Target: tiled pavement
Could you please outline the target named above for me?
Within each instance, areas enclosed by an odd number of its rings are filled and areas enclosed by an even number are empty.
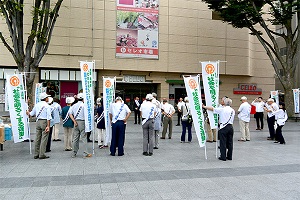
[[[238,124],[235,119],[235,128],[233,160],[224,162],[216,159],[215,154],[215,143],[207,143],[207,150],[208,160],[204,155],[204,149],[199,147],[195,134],[192,143],[180,143],[181,127],[173,126],[173,139],[160,140],[159,150],[154,150],[154,156],[142,156],[142,130],[140,125],[134,125],[132,119],[127,124],[125,147],[125,155],[121,157],[109,155],[109,149],[97,149],[95,143],[95,153],[92,158],[71,158],[71,153],[63,151],[63,142],[52,142],[52,151],[48,154],[51,159],[41,160],[34,160],[33,155],[29,155],[29,144],[25,142],[14,144],[10,141],[5,142],[4,151],[0,153],[0,199],[28,199],[32,200],[41,199],[135,199],[249,199],[300,199],[300,147],[300,123],[289,121],[283,129],[283,133],[286,140],[286,145],[275,144],[271,141],[266,140],[268,133],[267,128],[262,131],[256,131],[253,118],[251,124],[251,142],[238,142],[240,135]],[[31,132],[35,132],[33,122]],[[63,138],[63,133],[61,128],[60,138]]]

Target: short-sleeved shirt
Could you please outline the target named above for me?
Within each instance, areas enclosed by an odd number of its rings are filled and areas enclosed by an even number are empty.
[[[269,106],[266,102],[266,106],[268,110],[272,110],[273,111],[271,112],[268,112],[268,116],[269,118],[275,116],[273,115],[275,114],[271,113],[276,111],[280,109],[279,108],[278,106],[275,102],[273,103],[270,105]]]
[[[222,107],[214,108],[213,112],[216,114],[219,114],[220,129],[224,128],[227,124],[233,124],[235,113],[234,109],[233,109],[229,106],[226,106]]]
[[[264,107],[265,103],[263,101],[259,102],[252,101],[254,102],[250,103],[256,107],[256,112],[264,112]]]
[[[146,101],[142,103],[140,109],[140,110],[142,113],[142,118],[154,118],[154,114],[156,109],[156,105],[155,105],[150,101]]]
[[[129,112],[130,114],[131,112],[131,111],[127,105],[120,102],[116,102],[118,103],[112,103],[109,109],[109,114],[112,114],[112,123],[114,123],[119,120],[124,120]]]
[[[186,103],[182,101],[180,103],[179,101],[177,105],[178,111],[180,110],[182,113],[182,106]]]
[[[166,103],[162,105],[162,108],[166,114],[170,114],[174,112],[175,112],[175,111],[174,107],[170,104],[168,103]]]
[[[69,113],[68,112],[70,108],[70,106],[66,106],[62,108],[62,112],[61,116],[63,120],[66,118]],[[72,120],[70,119],[72,118],[68,118],[68,119],[64,124],[63,122],[63,127],[69,127],[73,128],[74,126],[74,124]]]
[[[248,102],[243,102],[240,106],[238,110],[239,111],[238,118],[243,121],[246,122],[250,122],[250,118],[251,106]]]
[[[75,120],[85,120],[84,111],[84,103],[81,101],[79,101],[71,107],[70,110],[69,114],[72,114]]]
[[[41,119],[50,120],[52,119],[51,114],[51,108],[49,104],[44,101],[41,101],[39,102],[35,105],[30,113],[31,116],[36,116],[37,120]]]
[[[56,124],[60,123],[60,119],[61,113],[62,109],[61,111],[61,107],[57,102],[53,102],[52,106],[54,109],[53,108],[54,123]]]

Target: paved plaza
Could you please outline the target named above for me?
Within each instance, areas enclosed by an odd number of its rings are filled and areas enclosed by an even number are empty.
[[[204,148],[200,148],[194,133],[192,143],[180,143],[181,127],[175,126],[176,121],[174,116],[173,139],[160,140],[160,148],[154,151],[154,156],[142,156],[142,129],[140,125],[134,125],[132,116],[127,125],[125,145],[125,156],[109,156],[109,149],[98,149],[95,143],[95,153],[92,158],[71,158],[71,152],[64,151],[63,141],[57,142],[52,142],[52,151],[46,155],[51,157],[45,160],[33,159],[33,155],[29,155],[29,142],[24,142],[15,144],[8,140],[4,146],[4,151],[0,152],[0,199],[25,200],[52,199],[88,199],[92,200],[111,199],[141,200],[146,199],[156,200],[161,199],[254,199],[272,200],[277,199],[300,199],[300,122],[288,121],[283,129],[286,145],[275,144],[271,141],[266,140],[268,133],[267,127],[262,131],[256,131],[253,117],[250,125],[251,129],[251,142],[238,142],[240,135],[237,118],[235,122],[233,160],[224,162],[216,159],[215,150],[215,143],[207,143],[207,161],[204,155]],[[35,124],[31,122],[32,134],[34,140]],[[60,138],[63,139],[63,132],[61,127]],[[93,143],[89,143],[91,148]]]

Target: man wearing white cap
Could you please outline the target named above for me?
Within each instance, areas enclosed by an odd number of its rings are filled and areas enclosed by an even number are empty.
[[[123,101],[121,97],[117,97],[115,100],[115,103],[112,103],[109,109],[109,115],[112,127],[112,134],[110,150],[110,155],[115,156],[116,148],[117,145],[118,147],[118,156],[123,156],[124,154],[124,149],[125,129],[125,124],[129,117],[131,113],[130,109],[128,107]]]
[[[250,141],[250,135],[249,126],[250,118],[251,106],[247,101],[247,97],[243,96],[244,97],[241,97],[242,104],[240,106],[238,110],[238,114],[240,129],[242,136],[241,134],[241,139],[237,140],[240,141],[244,142],[246,141]]]
[[[72,133],[74,125],[73,121],[72,120],[69,116],[69,113],[71,105],[75,100],[75,98],[73,97],[67,97],[66,100],[67,106],[66,106],[62,108],[62,112],[61,117],[63,121],[64,137],[64,141],[65,151],[71,151],[72,149]]]
[[[34,159],[46,159],[50,157],[45,155],[46,147],[49,134],[50,127],[51,113],[51,109],[47,102],[48,102],[48,97],[50,97],[51,96],[45,93],[41,93],[40,95],[40,99],[41,101],[35,105],[31,112],[27,111],[27,115],[31,116],[35,115],[37,120],[36,127],[36,133],[35,146]]]
[[[69,116],[73,122],[74,123],[73,136],[73,153],[72,158],[76,157],[77,154],[79,149],[79,140],[81,136],[81,138],[83,142],[84,148],[83,156],[86,157],[92,157],[92,154],[88,153],[87,146],[87,141],[86,136],[87,138],[87,134],[85,131],[85,122],[84,109],[84,105],[83,101],[84,97],[83,93],[79,93],[77,96],[78,102],[71,107],[70,109]]]
[[[267,120],[268,126],[270,137],[267,138],[267,140],[274,140],[275,138],[275,130],[274,126],[275,122],[275,115],[273,113],[278,110],[279,110],[279,109],[278,105],[274,102],[274,99],[270,98],[267,100],[266,107],[264,107],[265,111],[268,113],[267,116]]]
[[[153,154],[153,141],[154,137],[153,132],[154,134],[154,117],[156,114],[155,109],[156,111],[156,106],[152,103],[153,95],[151,94],[147,94],[146,97],[146,101],[144,101],[141,105],[140,109],[140,113],[142,118],[143,138],[143,155],[148,156],[152,156]]]

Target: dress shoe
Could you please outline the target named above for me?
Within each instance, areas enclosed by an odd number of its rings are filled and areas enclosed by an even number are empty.
[[[213,143],[213,141],[209,140],[208,140],[205,142]]]
[[[72,149],[65,149],[65,151],[72,151]]]
[[[171,137],[168,138],[171,139]]]
[[[165,139],[165,137],[160,137],[160,139]]]
[[[46,152],[51,152],[51,150],[46,150]]]
[[[227,160],[232,160],[232,158],[226,157]]]
[[[152,156],[154,154],[150,152],[149,152],[148,156]]]
[[[153,149],[158,149],[158,147],[154,147]]]
[[[259,128],[255,129],[258,130],[262,130]]]
[[[226,159],[222,159],[220,156],[218,159],[224,161],[226,161]]]
[[[213,142],[216,142],[216,140],[213,140]]]
[[[110,153],[111,156],[115,156],[115,154]]]
[[[175,125],[178,126],[180,126],[180,124]]]
[[[274,143],[279,143],[279,141],[275,141]]]
[[[285,144],[283,145],[287,144],[284,142],[280,142],[280,144]]]
[[[274,140],[274,138],[268,137],[267,140]]]
[[[56,139],[56,141],[61,141],[61,139]]]
[[[143,152],[144,157],[145,156],[148,156],[148,152]]]
[[[245,140],[240,139],[237,141],[246,142],[246,140]]]
[[[92,140],[87,140],[88,143],[92,142]]]
[[[122,154],[118,154],[118,156],[123,156],[124,154],[123,152]]]
[[[48,156],[41,156],[43,157],[39,157],[39,159],[47,159],[51,157]]]
[[[34,159],[38,159],[40,157],[38,156],[34,156]]]
[[[247,139],[246,141],[251,141]]]

